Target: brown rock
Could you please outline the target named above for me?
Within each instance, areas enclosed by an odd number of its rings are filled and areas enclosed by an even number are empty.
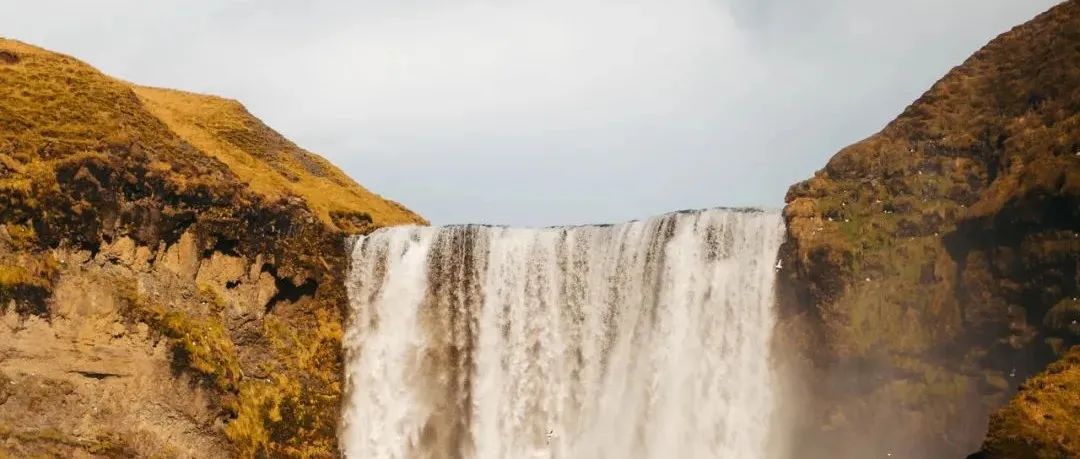
[[[0,287],[0,373],[14,382],[0,411],[0,457],[338,457],[336,431],[342,383],[341,328],[345,301],[343,237],[350,231],[369,231],[388,225],[425,222],[418,215],[361,187],[325,160],[296,146],[252,116],[238,102],[222,98],[133,85],[107,76],[76,59],[0,38],[0,68],[0,264],[6,283]],[[276,296],[277,285],[297,279],[302,296]]]
[[[833,444],[853,445],[838,457],[880,457],[885,450],[899,457],[958,457],[979,448],[989,414],[1003,404],[1023,379],[1042,370],[1063,349],[1080,340],[1043,319],[1061,299],[1079,296],[1080,245],[1074,245],[1080,224],[1080,163],[1075,154],[1080,141],[1080,66],[1080,2],[1068,1],[997,38],[939,81],[882,131],[837,153],[814,178],[790,188],[784,213],[789,237],[780,251],[785,272],[781,277],[781,329],[800,340],[778,339],[778,346],[795,355],[791,379],[807,382],[808,403],[795,444],[802,457],[837,457]],[[986,384],[988,374],[1010,375],[1007,385]],[[1035,453],[1010,450],[1013,457],[1035,457]],[[1064,429],[1079,439],[1080,431]]]

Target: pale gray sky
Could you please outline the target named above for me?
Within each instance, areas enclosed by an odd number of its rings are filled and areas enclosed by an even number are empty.
[[[720,206],[780,206],[787,186],[812,174],[838,149],[877,131],[942,75],[996,35],[1054,5],[1056,0],[440,0],[290,1],[0,0],[0,34],[79,57],[114,76],[144,84],[216,94],[240,100],[256,115],[300,145],[327,157],[368,188],[403,203],[437,223],[472,222],[541,225],[620,221],[678,209]]]

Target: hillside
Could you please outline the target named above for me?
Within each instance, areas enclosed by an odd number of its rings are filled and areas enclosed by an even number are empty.
[[[1080,451],[1080,347],[1075,347],[1060,360],[1050,365],[1046,371],[1024,383],[1019,389],[1017,396],[1005,407],[992,415],[989,431],[981,452],[974,457],[987,458],[1019,458],[1028,457],[1049,458],[1076,457]]]
[[[789,237],[783,248],[782,307],[778,345],[801,356],[787,363],[799,382],[790,388],[810,398],[797,440],[809,456],[835,457],[819,445],[853,444],[846,457],[881,457],[888,452],[904,457],[957,457],[978,450],[990,413],[1006,402],[1021,383],[1080,342],[1078,297],[1080,280],[1080,1],[1068,1],[993,40],[937,83],[880,132],[837,153],[822,171],[789,189],[785,211]],[[1015,407],[993,418],[992,438],[1028,435],[1035,429],[1002,434],[1015,426]],[[1042,398],[1043,379],[1029,385],[1022,398]],[[1065,410],[1073,419],[1055,418],[1046,422],[1075,429],[1077,412]],[[1057,368],[1076,366],[1074,358],[1061,360]]]
[[[343,236],[396,224],[425,223],[419,216],[362,188],[327,161],[296,146],[251,115],[239,103],[221,98],[132,85],[105,75],[75,59],[15,41],[0,39],[0,323],[0,456],[92,456],[139,455],[173,457],[250,455],[336,457],[335,432],[341,387],[341,335],[345,300]]]

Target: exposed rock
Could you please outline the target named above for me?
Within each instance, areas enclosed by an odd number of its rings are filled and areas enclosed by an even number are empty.
[[[223,254],[219,252],[213,252],[210,257],[201,261],[195,280],[197,284],[209,285],[217,289],[219,294],[222,294],[224,289],[233,288],[247,278],[248,266],[242,257]]]
[[[0,39],[0,260],[0,406],[0,456],[116,457],[121,456],[178,457],[338,457],[335,435],[342,382],[341,336],[345,301],[343,236],[388,225],[425,222],[413,213],[358,186],[335,167],[270,130],[234,100],[135,86],[106,76],[80,61],[17,42]]]
[[[53,312],[49,319],[20,316],[10,309],[0,320],[0,382],[6,384],[0,416],[0,434],[6,439],[0,448],[15,456],[52,455],[70,456],[79,454],[190,457],[223,457],[231,450],[215,425],[219,415],[212,406],[215,395],[192,382],[190,375],[175,375],[167,343],[151,336],[147,327],[133,328],[125,323],[121,308],[122,301],[110,286],[109,268],[89,267],[78,267],[61,275],[51,300]]]
[[[160,262],[162,266],[185,279],[193,280],[197,274],[200,261],[194,234],[190,232],[184,232],[180,237],[176,243],[169,246],[165,249]]]
[[[99,257],[114,262],[130,267],[134,266],[136,262],[135,256],[136,248],[136,242],[130,238],[125,236],[120,238],[110,244],[103,244],[100,249]]]
[[[943,78],[882,131],[837,153],[814,178],[791,187],[787,197],[788,239],[781,251],[785,268],[781,275],[782,316],[777,345],[798,354],[788,364],[813,402],[805,407],[796,446],[804,457],[959,457],[978,448],[990,413],[1005,402],[1023,380],[1041,370],[1079,338],[1067,327],[1071,309],[1064,300],[1080,293],[1080,105],[1080,1],[1064,3],[997,38]],[[834,452],[833,445],[851,445],[848,451]]]

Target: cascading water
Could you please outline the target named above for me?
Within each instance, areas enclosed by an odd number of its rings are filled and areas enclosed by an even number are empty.
[[[341,430],[342,449],[351,458],[716,458],[751,458],[764,456],[774,398],[768,351],[774,322],[773,297],[774,264],[782,232],[780,216],[770,212],[721,209],[675,213],[619,225],[532,229],[474,226],[388,228],[354,240],[348,288],[353,314],[345,340],[346,392]]]

